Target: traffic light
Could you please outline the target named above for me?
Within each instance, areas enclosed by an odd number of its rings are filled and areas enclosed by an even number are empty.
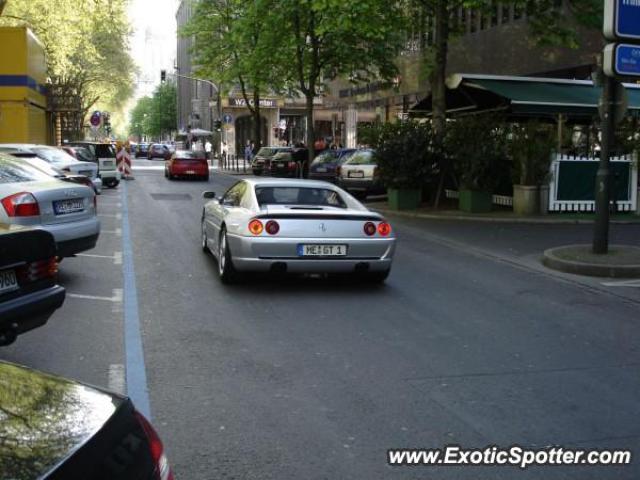
[[[217,131],[221,131],[222,127],[222,122],[219,120],[215,120],[214,123],[214,129]]]
[[[166,70],[161,70],[161,83],[164,83],[166,80]]]

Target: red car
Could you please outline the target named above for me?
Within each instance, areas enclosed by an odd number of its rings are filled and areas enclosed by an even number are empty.
[[[177,150],[165,164],[165,177],[171,180],[178,177],[200,178],[207,181],[209,180],[209,166],[204,152],[197,152],[182,150]]]

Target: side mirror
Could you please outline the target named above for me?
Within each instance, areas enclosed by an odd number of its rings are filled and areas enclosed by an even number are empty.
[[[215,192],[211,191],[205,191],[204,193],[203,191],[202,197],[205,199],[215,199],[216,197]]]

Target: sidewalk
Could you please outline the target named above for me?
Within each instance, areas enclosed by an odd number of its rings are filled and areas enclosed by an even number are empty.
[[[543,224],[565,224],[569,225],[592,224],[596,215],[592,213],[554,213],[546,215],[541,215],[522,217],[508,210],[496,210],[489,213],[472,214],[453,209],[449,206],[436,210],[431,207],[423,206],[416,210],[406,210],[400,211],[390,209],[385,201],[366,202],[367,207],[386,215],[392,215],[410,218],[416,218],[446,220],[469,221],[500,223]],[[612,214],[611,219],[611,224],[640,224],[640,216],[632,213]]]

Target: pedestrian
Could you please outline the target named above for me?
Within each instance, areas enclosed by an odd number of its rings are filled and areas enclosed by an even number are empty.
[[[244,155],[245,162],[250,162],[252,158],[252,149],[251,142],[248,140],[246,144]]]
[[[212,147],[212,145],[210,141],[208,139],[205,144],[205,149],[206,157],[209,161],[211,159]]]

